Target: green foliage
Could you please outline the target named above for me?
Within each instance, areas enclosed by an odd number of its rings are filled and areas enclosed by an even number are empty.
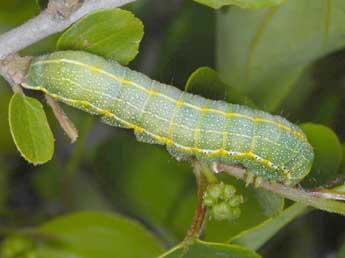
[[[8,238],[3,245],[2,254],[4,258],[24,257],[55,258],[65,257],[96,258],[111,257],[114,255],[125,258],[151,258],[156,256],[163,251],[160,243],[140,225],[137,223],[114,214],[95,212],[82,212],[59,217],[42,225],[38,229],[28,233],[23,233],[22,237],[16,237]]]
[[[9,121],[11,133],[18,150],[27,161],[34,164],[42,164],[52,159],[54,151],[54,138],[48,123],[43,107],[40,102],[33,98],[24,95],[20,93],[15,93],[12,98],[9,107]]]
[[[221,7],[229,5],[234,5],[238,6],[242,8],[260,8],[265,7],[278,5],[286,1],[284,0],[193,0],[195,1],[202,4],[206,5],[215,9],[221,8]]]
[[[229,242],[235,244],[248,247],[248,248],[256,250],[260,248],[264,244],[278,232],[281,228],[285,226],[294,219],[299,216],[306,212],[307,208],[304,204],[296,203],[287,208],[279,213],[279,214],[268,219],[262,223],[257,225],[257,226],[250,229],[242,232],[236,236],[232,238]]]
[[[190,243],[182,244],[174,248],[165,254],[158,258],[211,258],[209,257],[216,258],[260,258],[260,256],[254,252],[248,249],[239,246],[222,244],[212,243],[197,240]]]
[[[252,100],[238,92],[236,89],[229,87],[220,79],[218,73],[211,68],[207,67],[200,67],[192,73],[189,77],[185,87],[185,91],[190,92],[194,94],[217,100],[224,100],[230,103],[234,103],[246,105],[254,108],[256,106]]]
[[[322,125],[310,123],[306,123],[301,125],[301,127],[307,135],[308,139],[314,148],[315,156],[313,166],[311,172],[307,178],[303,181],[304,185],[310,187],[316,187],[325,184],[330,183],[340,171],[339,170],[343,156],[343,152],[341,144],[337,136],[332,129]]]
[[[276,110],[288,95],[292,94],[296,83],[310,65],[316,60],[345,46],[345,40],[342,36],[345,30],[344,15],[340,12],[345,6],[345,2],[341,0],[330,1],[318,0],[290,0],[281,6],[251,11],[242,10],[238,8],[232,8],[224,12],[220,12],[218,16],[218,67],[221,76],[227,84],[231,85],[250,97],[262,108],[271,111]]]
[[[85,115],[65,106],[68,114],[81,130],[81,138],[74,149],[70,147],[60,130],[56,130],[57,146],[55,160],[35,169],[20,161],[11,141],[9,126],[0,127],[0,237],[4,236],[0,256],[6,258],[42,257],[47,258],[73,257],[88,258],[128,257],[209,258],[213,257],[260,258],[253,250],[259,250],[264,257],[308,257],[310,249],[312,258],[330,255],[320,248],[334,249],[335,241],[340,242],[342,218],[322,214],[327,223],[319,223],[317,213],[303,217],[293,226],[287,224],[311,210],[301,203],[290,204],[272,193],[249,186],[226,175],[216,175],[223,185],[235,185],[236,195],[231,187],[226,191],[208,191],[204,198],[205,204],[211,208],[211,216],[229,218],[231,200],[241,202],[243,197],[244,202],[241,206],[241,218],[234,220],[208,221],[202,238],[213,242],[206,242],[195,239],[181,242],[190,226],[197,203],[197,191],[189,162],[178,163],[161,147],[136,142],[133,135],[95,124],[84,127]],[[173,7],[162,1],[138,1],[130,7],[144,21],[147,38],[143,41],[140,56],[135,65],[139,71],[152,74],[161,81],[182,86],[189,76],[185,90],[206,97],[273,111],[284,111],[283,115],[293,121],[310,121],[301,125],[315,150],[315,161],[310,174],[302,183],[303,187],[314,188],[340,178],[345,171],[345,162],[343,157],[345,128],[342,122],[344,116],[343,93],[344,67],[342,61],[345,57],[343,51],[329,58],[329,54],[344,48],[344,3],[340,0],[327,1],[319,0],[194,0],[213,8],[225,7],[216,12],[209,8],[189,1]],[[55,50],[56,46],[60,49],[79,49],[99,54],[127,65],[137,54],[143,34],[143,26],[140,20],[127,10],[113,9],[90,14],[73,25],[61,35],[54,35],[22,51],[22,55],[37,55]],[[11,129],[17,145],[23,155],[33,163],[42,163],[52,158],[54,142],[41,104],[31,98],[16,93],[11,101],[10,110]],[[0,3],[0,30],[5,31],[38,13],[38,4],[43,8],[48,1],[5,0]],[[137,218],[158,236],[159,241],[143,227],[132,221],[116,215],[94,212],[78,213],[48,220],[62,211],[86,210],[113,211],[114,207],[127,216]],[[7,121],[10,92],[0,84],[0,121]],[[319,198],[319,204],[332,202],[336,210],[344,211],[344,204]],[[335,194],[343,193],[343,186],[328,191]],[[37,148],[31,148],[30,140],[39,139]],[[162,243],[173,248],[163,255]],[[344,257],[344,246],[338,250],[337,258]],[[258,10],[245,10],[240,8],[254,8],[274,6]],[[218,73],[213,69],[216,58]],[[329,59],[316,63],[327,55]],[[319,240],[316,235],[328,236]],[[23,228],[39,224],[28,230]],[[324,232],[331,232],[331,237]]]
[[[93,160],[93,169],[99,180],[100,184],[106,187],[117,204],[122,209],[130,210],[130,214],[135,214],[145,219],[148,223],[164,229],[165,234],[174,239],[182,239],[187,231],[192,219],[197,202],[195,185],[189,164],[179,163],[171,159],[170,155],[161,147],[136,142],[132,134],[120,134],[113,137],[111,142],[107,141],[96,148]],[[282,198],[263,190],[246,187],[244,183],[222,176],[221,180],[228,184],[234,185],[238,193],[244,196],[245,202],[241,205],[242,215],[236,222],[224,221],[211,221],[207,224],[205,235],[208,241],[228,241],[231,237],[264,221],[282,210],[284,202]],[[115,163],[113,157],[117,157]],[[157,178],[159,178],[159,184],[157,184]]]
[[[135,58],[138,52],[139,44],[143,36],[143,23],[130,12],[119,9],[113,9],[111,10],[103,10],[88,15],[76,23],[61,36],[57,44],[57,48],[61,50],[71,49],[76,50],[83,50],[109,58],[113,59],[125,65]]]

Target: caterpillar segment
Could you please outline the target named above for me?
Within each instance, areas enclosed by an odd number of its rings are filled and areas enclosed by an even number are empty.
[[[271,115],[262,111],[251,109],[245,106],[207,99],[200,96],[184,92],[174,87],[154,81],[142,74],[124,67],[117,63],[92,54],[80,51],[61,51],[38,57],[32,62],[23,87],[44,92],[54,98],[90,113],[100,115],[103,122],[113,126],[133,129],[138,140],[149,143],[166,145],[167,149],[175,158],[182,159],[193,157],[210,165],[214,163],[243,166],[251,176],[295,185],[309,173],[314,155],[313,150],[302,130],[282,117]]]

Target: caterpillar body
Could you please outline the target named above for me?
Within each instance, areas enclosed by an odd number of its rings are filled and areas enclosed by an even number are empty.
[[[101,115],[101,120],[110,125],[133,129],[139,141],[157,144],[165,144],[172,155],[178,158],[194,157],[208,164],[220,163],[230,165],[240,165],[245,167],[249,173],[270,180],[294,184],[304,178],[310,171],[314,155],[313,150],[302,130],[282,117],[271,115],[262,111],[251,109],[245,106],[212,100],[188,93],[171,86],[157,82],[140,73],[131,70],[117,63],[92,54],[80,51],[60,51],[35,58],[31,64],[23,87],[43,92],[58,100],[93,114]]]

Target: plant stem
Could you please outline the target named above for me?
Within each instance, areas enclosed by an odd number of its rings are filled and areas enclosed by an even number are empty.
[[[89,0],[79,1],[80,5],[72,4],[74,5],[69,5],[67,0],[65,5],[59,5],[54,2],[58,1],[51,0],[49,3],[48,8],[35,17],[18,27],[10,31],[0,35],[0,59],[3,59],[9,55],[18,51],[38,41],[58,32],[61,32],[84,16],[92,12],[101,9],[114,8],[136,1],[134,0]]]
[[[218,179],[213,171],[207,166],[206,165],[202,165],[201,172],[205,177],[207,180],[209,184],[214,184],[218,183]]]
[[[345,203],[338,201],[331,200],[323,198],[317,196],[312,192],[307,192],[303,190],[294,188],[277,183],[273,182],[264,181],[258,186],[275,193],[285,198],[298,202],[300,202],[306,205],[322,210],[329,212],[336,213],[340,214],[345,216]],[[215,171],[220,172],[224,172],[228,174],[244,181],[246,177],[246,173],[245,169],[237,167],[229,166],[220,164],[215,166]]]
[[[192,224],[188,232],[187,233],[185,240],[187,242],[199,237],[201,234],[203,230],[207,216],[207,209],[203,204],[203,196],[208,184],[208,181],[205,176],[203,170],[208,169],[208,168],[198,161],[193,161],[193,166],[194,170],[193,170],[196,177],[197,185],[198,205],[196,210],[195,213]]]
[[[65,113],[57,101],[48,95],[45,95],[48,104],[52,109],[54,114],[60,125],[70,139],[72,144],[73,143],[77,140],[78,136],[78,131],[73,123]]]

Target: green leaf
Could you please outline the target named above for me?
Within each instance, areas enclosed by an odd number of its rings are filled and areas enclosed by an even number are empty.
[[[211,68],[207,67],[200,67],[191,74],[186,84],[185,90],[194,94],[201,95],[207,98],[218,100],[224,100],[230,103],[243,104],[251,107],[255,107],[254,101],[241,94],[236,90],[232,88],[227,86],[219,77],[216,71]]]
[[[295,203],[288,208],[281,212],[276,216],[270,218],[257,226],[250,229],[242,232],[238,235],[230,239],[230,243],[248,247],[248,248],[256,250],[258,249],[269,240],[283,227],[289,223],[294,219],[299,216],[303,214],[307,211],[307,207],[303,204],[299,203]]]
[[[243,10],[239,8],[231,8],[224,12],[218,12],[218,67],[220,75],[228,85],[232,85],[244,94],[254,100],[260,107],[270,111],[275,110],[290,93],[294,88],[296,82],[308,67],[316,60],[345,46],[345,40],[343,36],[345,32],[345,17],[341,11],[345,8],[345,1],[341,0],[326,1],[322,0],[290,0],[281,6],[258,10]]]
[[[111,257],[132,258],[150,258],[158,256],[163,250],[161,244],[148,232],[142,226],[135,222],[114,214],[97,212],[80,212],[56,218],[33,231],[31,241],[35,243],[31,245],[21,240],[22,246],[26,248],[21,252],[23,256],[28,257],[49,258],[63,258],[67,257],[90,258],[107,258]],[[12,242],[12,249],[16,245]],[[9,250],[3,249],[3,253]],[[20,253],[17,247],[17,253]],[[12,258],[8,256],[5,258]]]
[[[224,6],[233,5],[240,6],[238,7],[245,8],[258,8],[272,6],[278,5],[286,1],[284,0],[193,0],[195,1],[215,9],[218,9]]]
[[[52,159],[54,151],[54,138],[48,123],[43,107],[40,102],[33,98],[27,97],[20,93],[15,93],[10,101],[9,112],[9,123],[12,136],[17,148],[23,157],[29,162],[36,164],[42,164]]]
[[[301,125],[302,130],[306,133],[309,141],[314,148],[315,156],[311,172],[308,176],[303,182],[303,185],[309,187],[314,187],[319,186],[323,184],[328,183],[335,178],[339,171],[343,155],[342,151],[342,147],[340,142],[337,136],[332,129],[322,125],[310,123],[306,123]]]
[[[138,52],[139,44],[143,36],[143,23],[131,13],[131,12],[119,9],[112,9],[110,10],[104,10],[95,12],[83,18],[63,33],[57,44],[57,48],[63,50],[69,49],[86,51],[116,60],[120,63],[125,65],[135,58]]]
[[[197,240],[187,245],[183,243],[176,247],[159,257],[160,258],[259,258],[262,257],[253,251],[239,246],[233,245],[222,244],[206,242]]]

